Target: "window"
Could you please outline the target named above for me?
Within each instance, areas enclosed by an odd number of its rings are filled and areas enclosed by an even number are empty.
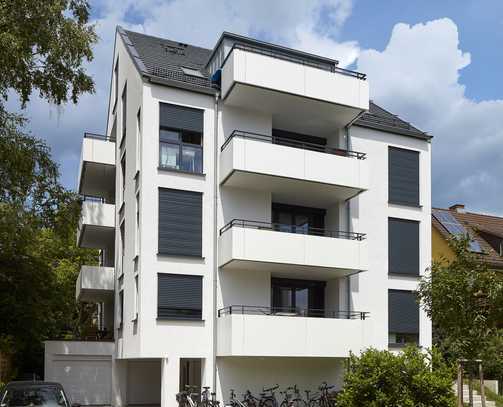
[[[161,103],[160,108],[159,157],[159,168],[176,170],[194,173],[203,173],[203,112],[202,110]]]
[[[388,168],[389,173],[388,182],[388,199],[390,203],[413,206],[419,206],[419,152],[415,151],[397,148],[393,147],[389,147]]]
[[[137,320],[139,312],[139,278],[137,274],[134,279],[134,316],[134,320]]]
[[[124,319],[124,292],[122,289],[119,293],[119,322],[119,329],[121,329],[123,325]]]
[[[182,256],[189,256],[202,257],[202,194],[198,192],[160,188],[159,192],[158,249],[159,254]]]
[[[117,58],[114,69],[114,79],[115,83],[114,94],[114,101],[113,110],[114,112],[117,104],[118,97],[119,83],[118,73],[119,59],[117,56]]]
[[[113,123],[110,138],[111,136],[111,141],[114,141],[114,143],[117,139],[117,120],[115,116],[114,119]]]
[[[125,83],[121,98],[122,110],[121,117],[122,115],[122,133],[121,146],[124,145],[125,137],[126,139],[127,125],[127,83]]]
[[[274,311],[278,313],[292,313],[307,316],[324,316],[325,292],[325,282],[319,281],[291,279],[273,278],[271,281],[272,293],[272,297],[271,301]]]
[[[327,212],[323,209],[313,208],[282,204],[272,203],[272,221],[277,230],[285,232],[305,234],[323,234],[325,214]]]
[[[122,187],[121,194],[121,201],[124,202],[125,198],[126,177],[126,155],[124,154],[121,160],[121,175],[122,179],[121,180]]]
[[[394,274],[401,274],[415,276],[419,276],[420,271],[419,233],[419,222],[415,221],[393,218],[388,218],[388,253],[389,273]]]
[[[177,319],[202,320],[202,276],[160,273],[158,276],[158,319]]]
[[[404,345],[410,343],[419,343],[419,306],[416,293],[411,291],[393,290],[388,290],[388,319],[389,341],[389,345]]]
[[[135,244],[135,255],[138,256],[140,251],[140,196],[139,191],[136,195],[136,223]]]
[[[141,167],[141,116],[141,108],[140,108],[137,113],[136,124],[137,124],[136,135],[136,167],[138,171]]]
[[[200,134],[183,131],[177,131],[162,129],[160,131],[160,167],[165,168],[178,170],[195,173],[202,173],[202,135]]]
[[[120,230],[121,250],[121,259],[120,270],[120,274],[121,276],[124,272],[124,267],[125,247],[125,223],[124,220],[120,226]]]

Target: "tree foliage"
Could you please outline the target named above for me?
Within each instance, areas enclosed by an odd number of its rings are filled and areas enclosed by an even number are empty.
[[[19,372],[40,368],[42,364],[42,340],[78,334],[80,311],[75,301],[75,282],[82,264],[92,264],[97,260],[95,251],[77,248],[75,242],[75,232],[80,214],[80,201],[78,196],[59,185],[58,167],[52,160],[49,150],[45,143],[22,131],[22,120],[17,116],[3,112],[1,117],[4,125],[0,127],[0,233],[0,343],[2,350],[12,354]]]
[[[454,407],[456,402],[452,387],[455,372],[452,366],[447,365],[437,351],[426,352],[414,347],[407,347],[399,354],[394,354],[388,351],[381,351],[370,349],[364,352],[359,356],[351,355],[348,364],[348,371],[344,379],[344,387],[337,399],[337,406],[344,407]]]
[[[485,262],[469,250],[469,238],[453,238],[449,243],[456,256],[453,261],[442,261],[433,264],[430,275],[423,278],[419,286],[418,294],[423,307],[432,320],[435,327],[440,344],[447,354],[454,358],[478,359],[482,357],[485,350],[493,341],[498,332],[498,327],[503,319],[503,276],[499,271],[490,270]]]
[[[97,40],[94,25],[88,24],[90,9],[87,0],[0,0],[0,95],[6,100],[9,90],[14,90],[20,97],[23,107],[29,99],[34,89],[38,90],[41,97],[55,104],[61,104],[69,99],[76,103],[80,94],[94,91],[94,83],[83,67],[83,63],[93,59],[92,46]]]

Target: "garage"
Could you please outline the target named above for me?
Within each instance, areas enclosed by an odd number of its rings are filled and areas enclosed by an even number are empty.
[[[72,402],[84,405],[111,405],[112,375],[112,359],[113,343],[103,342],[57,341],[47,341],[45,345],[45,380],[58,382],[62,384]]]

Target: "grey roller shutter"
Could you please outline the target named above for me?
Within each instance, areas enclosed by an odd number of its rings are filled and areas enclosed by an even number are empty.
[[[158,318],[183,319],[202,319],[202,276],[171,274],[158,273]]]
[[[417,296],[414,292],[397,290],[389,290],[388,295],[388,311],[389,331],[390,333],[411,334],[419,334],[419,305],[417,302]]]
[[[203,110],[181,106],[163,103],[160,103],[160,126],[175,129],[192,131],[202,133],[203,131]]]
[[[388,180],[389,184],[389,194],[388,198],[390,202],[399,204],[417,206],[419,205],[419,152],[415,151],[391,147],[389,147],[389,153],[388,166],[389,176]]]
[[[417,276],[419,275],[419,222],[394,218],[388,218],[388,253],[389,273],[396,274],[403,274]]]
[[[182,256],[202,256],[202,194],[198,192],[159,188],[159,219],[158,242],[158,250],[159,254]]]

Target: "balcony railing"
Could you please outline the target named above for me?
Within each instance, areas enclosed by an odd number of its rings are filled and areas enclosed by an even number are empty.
[[[84,138],[95,139],[99,140],[115,142],[116,141],[115,138],[109,137],[105,135],[93,133],[85,132],[84,134]]]
[[[337,148],[329,147],[313,143],[305,142],[284,137],[276,136],[270,136],[256,133],[237,130],[234,130],[221,147],[222,152],[232,140],[235,137],[279,145],[301,149],[336,155],[361,159],[365,159],[367,154],[359,152]]]
[[[331,72],[354,77],[361,80],[366,80],[366,74],[338,67],[338,61],[324,58],[316,58],[316,56],[307,56],[303,57],[299,55],[293,55],[287,51],[283,52],[274,48],[253,46],[248,44],[234,43],[231,49],[222,63],[221,68],[225,65],[226,61],[235,49],[241,50],[267,56],[274,58],[307,66]]]
[[[369,318],[370,314],[369,312],[354,311],[339,311],[320,309],[307,309],[287,307],[270,307],[260,306],[238,305],[232,305],[218,310],[218,317],[234,314],[246,315],[277,316],[302,317],[328,318],[337,319],[355,319],[364,320]]]
[[[234,227],[250,228],[255,229],[276,231],[288,233],[300,234],[336,238],[352,240],[365,240],[366,234],[353,232],[328,230],[321,228],[294,225],[278,223],[272,223],[240,219],[234,219],[220,229],[220,235],[231,228]]]

